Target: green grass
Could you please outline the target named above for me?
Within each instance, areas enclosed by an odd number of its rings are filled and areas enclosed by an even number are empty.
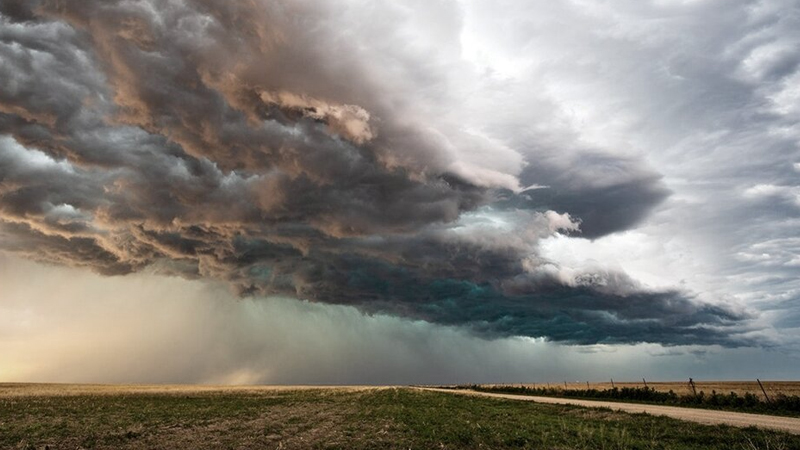
[[[702,425],[646,415],[632,415],[602,410],[465,396],[408,389],[385,389],[365,391],[315,390],[298,391],[214,392],[184,394],[133,394],[11,397],[0,398],[0,448],[118,448],[262,448],[401,449],[455,448],[609,449],[800,449],[800,436],[760,430]]]

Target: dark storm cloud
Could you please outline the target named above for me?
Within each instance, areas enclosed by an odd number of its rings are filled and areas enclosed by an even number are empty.
[[[498,144],[443,121],[435,93],[417,108],[404,82],[436,86],[446,79],[436,68],[416,69],[417,61],[387,58],[395,65],[378,74],[361,59],[357,43],[336,32],[336,5],[296,2],[223,3],[219,2],[45,2],[4,3],[0,25],[0,160],[0,245],[32,259],[89,268],[104,274],[122,274],[151,268],[161,273],[226,280],[241,294],[281,294],[450,325],[462,325],[489,336],[539,336],[572,343],[744,344],[750,314],[733,307],[705,304],[688,293],[675,290],[650,291],[620,272],[571,272],[538,256],[537,242],[556,233],[578,233],[594,237],[631,227],[668,195],[658,175],[631,158],[573,155],[573,161],[541,158],[520,174],[522,185],[545,184],[549,189],[521,192],[513,167],[525,164]],[[460,149],[495,149],[508,161],[481,162]]]
[[[433,279],[408,268],[350,257],[310,273],[311,280],[327,280],[312,291],[317,299],[332,303],[354,304],[369,312],[394,314],[446,325],[469,325],[472,330],[489,337],[506,336],[544,336],[552,340],[576,344],[657,342],[668,345],[711,344],[734,346],[755,343],[751,338],[733,336],[730,329],[753,317],[745,312],[695,302],[684,293],[674,291],[622,293],[606,292],[591,283],[580,286],[562,286],[550,280],[523,279],[512,282],[524,285],[524,290],[459,279]]]
[[[561,211],[569,211],[571,215],[581,218],[582,237],[595,238],[615,232],[631,229],[644,218],[670,194],[660,175],[642,167],[639,161],[590,152],[581,155],[578,161],[562,161],[539,160],[537,164],[528,166],[520,176],[523,185],[540,184],[548,188],[528,191],[526,197],[528,207],[546,208]]]
[[[28,2],[25,0],[7,0],[0,4],[0,13],[11,20],[16,22],[31,21],[36,19],[33,9],[32,11],[33,2]]]

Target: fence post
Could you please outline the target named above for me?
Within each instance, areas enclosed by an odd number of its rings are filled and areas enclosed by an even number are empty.
[[[766,390],[765,389],[759,379],[757,379],[757,381],[766,399],[767,403],[771,403],[771,401],[767,394]]]
[[[587,391],[590,390],[589,384],[588,380],[586,383],[587,387]]]
[[[611,380],[612,388],[615,388],[615,385],[612,377]]]
[[[646,390],[647,388],[648,387],[645,379],[643,376],[643,381],[645,388]]]
[[[695,385],[692,378],[690,376],[689,380],[689,384],[692,389],[694,396],[697,396],[696,389]]]
[[[567,383],[568,382],[564,381],[565,391],[567,388]]]

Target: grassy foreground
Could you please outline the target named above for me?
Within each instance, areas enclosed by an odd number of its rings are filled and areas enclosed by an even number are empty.
[[[0,397],[0,448],[40,449],[111,448],[137,449],[154,448],[339,448],[346,449],[427,448],[648,449],[800,449],[800,436],[753,429],[740,429],[724,426],[707,426],[659,417],[626,414],[600,410],[473,397],[401,388],[356,390],[334,389],[238,391],[228,390],[164,393],[121,392],[108,394],[26,395]]]

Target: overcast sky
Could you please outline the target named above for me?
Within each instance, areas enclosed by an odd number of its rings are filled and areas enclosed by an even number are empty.
[[[797,0],[437,1],[377,2],[362,0],[211,1],[0,0],[0,381],[291,383],[410,383],[713,378],[799,378],[800,368],[800,4]]]

